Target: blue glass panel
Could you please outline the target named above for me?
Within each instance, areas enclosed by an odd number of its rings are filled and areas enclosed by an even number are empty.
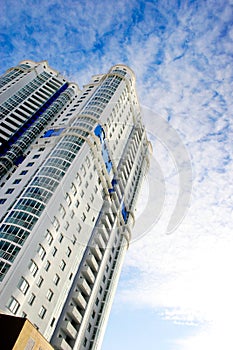
[[[112,184],[113,188],[117,183],[117,180],[113,178],[112,180]]]
[[[61,129],[57,129],[55,130],[53,129],[47,130],[43,136],[43,138],[45,138],[53,136],[57,136],[61,134],[64,129],[65,128],[59,128]]]
[[[49,137],[53,134],[54,130],[48,130],[48,132],[47,130],[43,136],[44,138]]]
[[[112,167],[112,163],[109,156],[108,151],[104,142],[102,145],[102,154],[105,164],[107,170],[109,174],[110,170],[111,172]]]
[[[124,202],[122,205],[122,215],[125,222],[126,223],[127,223],[128,215],[129,214],[127,210],[126,209]]]
[[[22,163],[25,158],[25,155],[22,155],[18,157],[15,161],[15,165],[17,165],[17,166]]]
[[[101,142],[102,144],[105,137],[105,134],[103,129],[101,125],[99,124],[98,124],[95,129],[94,131],[95,135],[99,137]]]
[[[109,193],[111,193],[115,192],[115,188],[113,188],[117,185],[117,181],[114,177],[111,182],[112,186],[112,188],[108,189]]]
[[[109,174],[112,168],[112,163],[110,158],[109,155],[107,148],[104,142],[105,136],[104,130],[100,124],[98,124],[95,129],[94,131],[95,135],[99,137],[102,145],[102,154],[105,164],[106,168],[108,172]]]

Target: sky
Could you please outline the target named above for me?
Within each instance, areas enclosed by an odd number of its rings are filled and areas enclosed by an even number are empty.
[[[233,195],[232,127],[233,93],[233,0],[183,1],[158,0],[154,1],[122,0],[77,1],[35,0],[0,0],[0,40],[1,74],[22,60],[29,59],[37,61],[48,60],[50,66],[58,70],[70,80],[78,83],[81,88],[93,74],[106,73],[113,64],[122,63],[131,67],[136,75],[137,92],[142,108],[142,113],[148,134],[153,146],[151,168],[146,178],[138,213],[139,219],[148,218],[146,227],[136,227],[130,248],[127,253],[109,322],[102,350],[116,349],[201,350],[232,350],[233,286],[232,277],[233,255],[232,205]],[[175,212],[176,222],[172,221]]]

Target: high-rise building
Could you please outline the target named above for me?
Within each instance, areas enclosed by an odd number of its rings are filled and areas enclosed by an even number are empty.
[[[27,317],[30,321],[56,349],[68,350],[75,349],[99,349],[100,347],[125,254],[129,245],[134,221],[135,206],[143,178],[149,166],[149,153],[150,147],[142,121],[135,89],[135,76],[131,69],[123,65],[113,66],[108,73],[94,76],[89,84],[85,85],[81,91],[76,84],[69,82],[45,62],[22,61],[18,66],[7,71],[0,79],[0,110],[1,114],[0,145],[0,172],[1,180],[0,203],[1,216],[0,279],[0,307],[5,313],[22,317]]]

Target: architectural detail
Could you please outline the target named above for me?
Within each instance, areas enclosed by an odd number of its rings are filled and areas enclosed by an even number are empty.
[[[149,145],[142,121],[135,89],[135,78],[131,69],[123,65],[113,66],[107,74],[96,76],[80,91],[77,85],[68,81],[44,62],[23,61],[16,67],[9,70],[0,78],[0,109],[1,113],[0,146],[0,175],[1,179],[0,202],[1,213],[0,280],[0,308],[9,314],[27,317],[53,346],[56,350],[87,349],[100,349],[102,340],[124,257],[130,242],[134,219],[135,206],[143,178],[149,166]]]

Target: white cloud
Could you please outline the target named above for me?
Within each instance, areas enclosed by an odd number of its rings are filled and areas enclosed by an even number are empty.
[[[178,131],[191,157],[194,177],[191,206],[184,221],[176,232],[169,236],[164,234],[177,195],[176,182],[167,176],[167,157],[158,155],[161,150],[155,142],[154,148],[156,157],[166,177],[167,197],[161,221],[147,235],[133,243],[126,258],[125,275],[130,276],[131,269],[138,269],[138,276],[133,275],[128,286],[122,283],[118,297],[118,301],[156,308],[166,319],[187,324],[198,324],[193,330],[193,335],[179,340],[174,344],[174,348],[182,350],[232,348],[233,344],[230,327],[233,309],[231,273],[233,240],[232,235],[232,195],[233,191],[232,168],[232,127],[230,122],[232,111],[232,82],[231,47],[229,39],[231,33],[223,35],[225,21],[229,21],[229,14],[224,7],[218,6],[219,15],[215,23],[208,14],[216,10],[208,7],[199,9],[201,15],[194,18],[189,14],[183,14],[182,27],[174,31],[164,43],[165,60],[162,66],[157,68],[152,76],[143,79],[147,67],[152,67],[153,58],[145,52],[145,60],[139,55],[134,59],[135,71],[139,70],[139,88],[143,103],[154,111],[153,118],[158,114],[171,118],[171,123]],[[184,53],[182,45],[187,37],[189,38],[188,48]],[[157,42],[149,51],[155,55]],[[175,61],[171,59],[185,53],[182,58]],[[221,20],[221,13],[224,13],[224,21]],[[136,52],[136,45],[131,52]],[[189,27],[188,21],[192,20]]]

